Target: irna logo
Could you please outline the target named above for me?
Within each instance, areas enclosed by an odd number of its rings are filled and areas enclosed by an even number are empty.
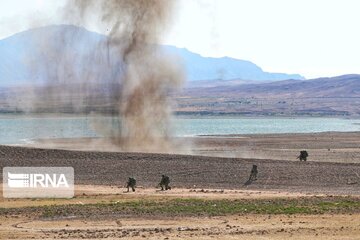
[[[74,171],[72,167],[5,167],[3,170],[3,194],[5,198],[72,198],[74,195]]]
[[[65,187],[69,187],[68,181],[67,180],[65,174],[23,174],[19,173],[15,174],[8,172],[8,187],[13,188],[34,188],[39,187],[46,188],[50,187],[54,188]]]

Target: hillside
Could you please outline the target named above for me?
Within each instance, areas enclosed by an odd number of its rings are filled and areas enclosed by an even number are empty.
[[[34,29],[19,33],[0,41],[0,87],[14,85],[18,85],[40,83],[47,78],[57,78],[58,81],[70,75],[79,78],[97,78],[101,77],[105,81],[118,73],[121,62],[121,56],[114,55],[112,50],[105,47],[106,45],[107,37],[103,35],[88,31],[83,28],[67,25],[55,25]],[[232,79],[255,80],[273,80],[296,79],[304,79],[299,75],[291,75],[280,73],[272,73],[264,72],[261,68],[250,62],[226,57],[222,58],[207,58],[191,52],[187,50],[169,46],[163,46],[164,53],[169,54],[173,54],[180,57],[180,64],[185,66],[187,79],[191,81],[220,79],[225,80]]]
[[[267,83],[257,83],[239,80],[227,81],[209,81],[199,84],[195,82],[190,86],[177,93],[173,93],[175,113],[182,115],[231,115],[254,116],[347,116],[360,117],[360,75],[347,75],[336,77],[301,81],[297,80],[290,80]],[[110,94],[114,93],[103,86],[94,86],[86,90],[93,93],[89,96],[73,95],[77,98],[69,98],[61,92],[56,89],[47,88],[45,92],[42,88],[37,89],[38,93],[51,92],[51,97],[47,100],[45,105],[41,102],[37,102],[37,111],[43,112],[88,113],[93,111],[97,112],[110,113],[116,111],[119,102],[114,102],[115,97]],[[25,87],[0,89],[0,112],[16,112],[25,110],[32,111],[32,96],[37,93]],[[71,90],[82,89],[82,86],[73,84],[69,89]],[[109,89],[116,89],[117,85],[112,85]]]
[[[321,78],[309,80],[289,80],[266,83],[254,84],[238,83],[240,84],[227,84],[226,81],[223,85],[219,84],[215,87],[202,88],[201,92],[195,88],[186,90],[188,93],[206,96],[220,96],[224,94],[235,96],[240,95],[243,97],[257,97],[261,98],[266,97],[299,98],[320,97],[360,97],[360,75],[353,74],[351,75],[347,75],[330,78]]]
[[[276,82],[255,84],[230,84],[219,85],[215,87],[193,87],[185,89],[178,97],[178,113],[183,114],[234,114],[257,115],[281,115],[290,116],[295,115],[338,116],[356,116],[360,115],[360,75],[353,74],[329,78],[322,78],[302,81],[296,80],[289,80]]]

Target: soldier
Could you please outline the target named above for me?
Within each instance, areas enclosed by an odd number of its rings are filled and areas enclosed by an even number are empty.
[[[162,175],[162,178],[159,184],[160,187],[163,192],[165,187],[165,190],[171,190],[171,187],[169,186],[170,180],[168,176],[164,175]]]
[[[131,188],[134,193],[135,191],[136,183],[136,179],[131,177],[129,177],[127,184],[127,192],[129,192],[129,188]]]
[[[309,156],[307,152],[308,151],[302,150],[304,151],[300,151],[300,155],[296,158],[299,159],[301,160],[299,161],[307,161],[307,157]]]
[[[257,165],[253,165],[250,176],[248,181],[251,182],[257,180],[257,173],[258,175]]]

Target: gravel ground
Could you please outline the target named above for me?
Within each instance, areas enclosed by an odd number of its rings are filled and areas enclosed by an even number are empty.
[[[195,187],[199,188],[272,190],[302,192],[317,193],[355,195],[360,195],[360,163],[303,162],[280,160],[254,159],[226,158],[184,155],[159,154],[141,153],[89,152],[28,148],[5,146],[0,146],[0,167],[21,166],[49,166],[53,167],[58,166],[70,166],[75,168],[75,184],[110,185],[123,186],[129,176],[133,176],[138,180],[138,185],[146,187],[156,187],[160,180],[162,173],[170,176],[173,187],[182,187],[186,188]],[[253,164],[258,166],[258,179],[250,184],[246,184]],[[2,180],[2,171],[0,175]]]

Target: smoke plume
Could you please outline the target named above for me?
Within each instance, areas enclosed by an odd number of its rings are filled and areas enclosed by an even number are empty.
[[[86,48],[86,41],[82,41],[78,31],[63,33],[57,33],[56,42],[63,41],[62,48],[58,49],[50,42],[41,42],[43,58],[52,65],[39,69],[34,68],[34,72],[47,72],[44,87],[35,94],[38,98],[35,105],[36,111],[42,111],[47,108],[54,109],[70,109],[74,112],[89,112],[112,116],[111,124],[95,123],[97,130],[111,138],[113,142],[124,150],[139,151],[166,151],[172,148],[170,123],[171,119],[171,102],[168,94],[180,85],[183,77],[182,72],[179,68],[159,47],[158,42],[171,20],[174,0],[69,0],[64,9],[63,19],[75,25],[80,26],[94,25],[108,32],[108,38],[98,42],[95,49],[88,49],[89,53],[85,59],[78,60],[76,54],[77,48]],[[76,47],[68,46],[67,41],[80,42]],[[42,39],[35,39],[39,43]]]
[[[121,74],[113,76],[121,83],[121,88],[118,94],[118,103],[119,125],[111,138],[125,148],[157,148],[166,143],[169,136],[169,116],[170,112],[167,94],[170,88],[179,82],[178,74],[158,52],[157,45],[158,39],[171,15],[173,1],[163,0],[105,0],[101,1],[95,0],[76,0],[70,1],[66,11],[69,17],[81,22],[91,18],[91,14],[97,16],[99,21],[110,30],[107,48],[118,53],[123,60],[122,69],[118,70]]]

